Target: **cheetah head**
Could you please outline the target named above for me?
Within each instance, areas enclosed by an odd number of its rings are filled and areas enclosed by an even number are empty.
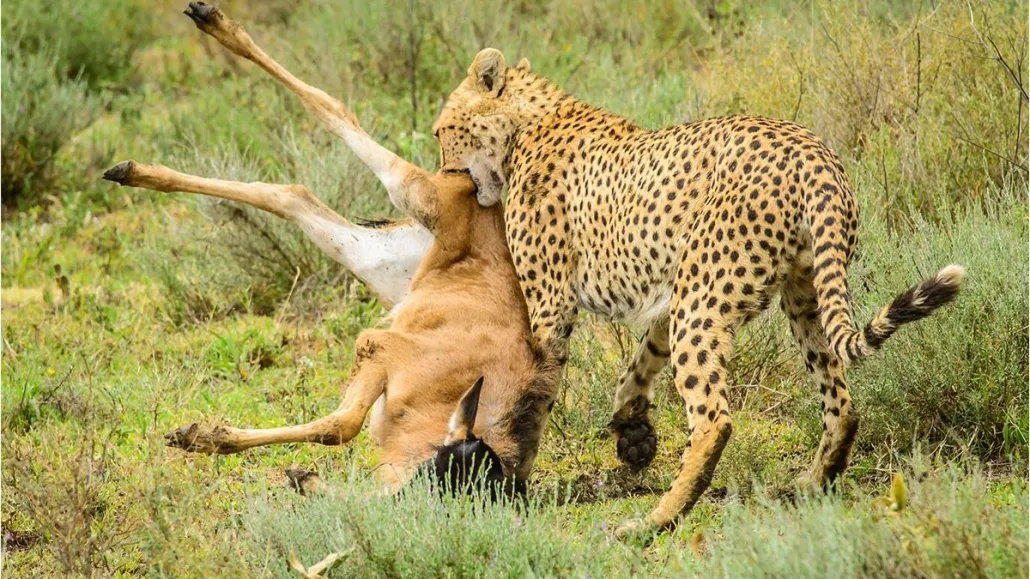
[[[477,197],[481,205],[489,206],[498,202],[507,183],[506,159],[509,147],[516,132],[526,116],[524,101],[519,95],[520,81],[529,73],[529,61],[523,58],[515,68],[509,68],[502,52],[488,47],[477,54],[468,70],[468,75],[450,95],[433,127],[434,134],[441,148],[441,171],[469,172],[478,187]]]

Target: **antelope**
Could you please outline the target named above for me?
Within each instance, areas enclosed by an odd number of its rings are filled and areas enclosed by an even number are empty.
[[[263,429],[191,424],[165,436],[169,445],[189,452],[226,454],[270,444],[297,443],[345,444],[357,435],[371,409],[370,435],[384,449],[377,473],[385,487],[396,490],[421,466],[453,486],[466,483],[476,469],[483,469],[488,483],[510,482],[519,489],[530,473],[557,383],[558,367],[536,344],[530,332],[527,309],[504,236],[505,226],[501,206],[483,207],[477,201],[475,184],[467,172],[430,173],[393,154],[369,136],[344,104],[294,76],[260,49],[245,30],[216,8],[196,1],[185,12],[200,29],[235,54],[253,62],[296,95],[322,125],[345,142],[387,189],[392,204],[411,218],[382,226],[358,226],[334,212],[302,185],[234,182],[184,174],[162,166],[125,161],[108,170],[102,178],[124,185],[162,192],[187,192],[242,202],[297,224],[312,242],[364,282],[383,304],[391,308],[389,329],[367,329],[357,337],[355,362],[338,408],[327,416],[302,425]]]

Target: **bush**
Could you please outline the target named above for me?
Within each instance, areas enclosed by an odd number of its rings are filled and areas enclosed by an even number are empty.
[[[952,262],[967,267],[967,282],[955,304],[916,324],[899,331],[879,352],[849,374],[856,405],[863,422],[858,445],[871,453],[909,452],[915,439],[954,448],[965,446],[984,460],[1017,459],[1025,464],[1028,439],[1025,417],[1028,405],[1028,298],[1027,201],[1024,192],[1014,186],[993,194],[981,207],[939,208],[940,224],[934,225],[913,212],[910,227],[889,230],[882,210],[867,206],[862,228],[861,255],[854,267],[857,279],[853,284],[857,319],[864,324],[898,292]]]
[[[357,479],[334,489],[333,495],[301,504],[292,496],[257,502],[244,519],[244,536],[248,536],[252,559],[263,563],[262,573],[286,577],[293,572],[284,564],[290,551],[309,566],[333,551],[342,553],[345,559],[333,572],[341,576],[374,577],[581,576],[586,573],[605,577],[605,563],[593,557],[585,545],[604,540],[599,532],[569,542],[551,524],[562,501],[536,502],[526,511],[512,504],[489,504],[477,499],[438,498],[423,481],[416,481],[396,498],[370,496],[376,489],[370,480]],[[291,516],[283,517],[284,508]]]
[[[89,126],[98,117],[100,100],[108,100],[111,95],[99,96],[102,88],[115,86],[120,93],[130,84],[132,55],[139,48],[157,36],[150,9],[138,0],[123,0],[112,2],[78,2],[71,0],[14,0],[2,3],[3,67],[3,203],[8,207],[25,200],[37,202],[46,195],[57,195],[51,189],[60,182],[55,156],[74,134]],[[85,164],[78,164],[67,171],[69,175],[84,171]]]
[[[1021,480],[994,488],[983,473],[954,466],[931,474],[917,467],[913,476],[907,471],[906,505],[897,505],[893,497],[858,496],[859,508],[853,508],[836,496],[811,497],[799,506],[791,507],[769,502],[752,507],[730,506],[710,547],[711,557],[683,560],[686,575],[736,577],[951,577],[956,576],[1003,577],[1025,576],[1028,572],[1027,487]]]
[[[57,55],[48,50],[36,53],[16,51],[5,40],[2,49],[2,83],[4,94],[2,101],[2,192],[4,204],[10,206],[30,192],[41,197],[53,182],[53,159],[58,150],[77,132],[91,123],[98,111],[98,100],[87,92],[85,82],[76,77],[67,78]]]
[[[125,80],[129,77],[131,57],[136,50],[157,36],[152,15],[154,8],[139,0],[120,0],[100,2],[78,2],[74,0],[10,0],[2,5],[3,35],[19,52],[34,53],[51,53],[61,72],[69,78],[83,78],[92,88]]]

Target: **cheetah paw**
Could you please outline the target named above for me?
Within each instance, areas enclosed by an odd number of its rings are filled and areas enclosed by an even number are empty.
[[[654,459],[657,451],[657,433],[648,420],[644,418],[618,424],[613,427],[617,437],[616,451],[620,460],[635,472],[645,469]]]

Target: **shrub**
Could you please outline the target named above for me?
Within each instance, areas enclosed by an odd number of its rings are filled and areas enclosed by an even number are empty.
[[[605,540],[599,529],[574,539],[561,535],[553,525],[564,500],[535,500],[526,511],[512,504],[490,504],[467,498],[438,498],[423,481],[416,481],[396,498],[372,496],[376,488],[371,480],[354,477],[343,486],[334,486],[331,495],[302,503],[292,496],[256,502],[242,521],[251,557],[262,568],[261,573],[285,577],[294,572],[285,565],[290,552],[309,565],[336,551],[344,556],[333,572],[342,576],[381,577],[584,576],[606,576],[611,564],[591,555],[591,550]]]
[[[130,503],[120,503],[113,494],[111,480],[123,469],[116,451],[117,431],[103,431],[97,423],[78,431],[46,432],[42,434],[39,446],[11,444],[5,437],[3,445],[4,462],[3,484],[10,491],[4,496],[5,530],[11,533],[10,514],[17,513],[17,532],[29,538],[29,546],[41,545],[56,560],[65,576],[91,577],[102,572],[106,575],[114,573],[113,564],[121,563],[121,557],[112,555],[131,543],[138,526],[127,518],[127,513],[132,507]]]
[[[2,103],[2,192],[4,204],[10,206],[29,192],[41,197],[53,182],[52,162],[57,151],[77,132],[91,123],[98,110],[98,100],[88,93],[84,82],[76,78],[66,78],[55,54],[47,50],[37,53],[16,52],[5,39],[2,48],[2,84],[4,92]]]
[[[897,292],[952,262],[967,267],[967,283],[955,304],[918,323],[900,330],[878,353],[849,374],[857,408],[864,421],[858,444],[872,452],[909,452],[915,439],[956,448],[966,446],[983,460],[1016,458],[1025,463],[1027,455],[1026,422],[1018,420],[1028,408],[1028,298],[1027,203],[1025,192],[1011,186],[990,196],[981,207],[939,207],[940,224],[933,224],[912,212],[910,226],[891,230],[883,216],[884,210],[867,206],[862,228],[861,255],[854,267],[858,279],[853,284],[857,319],[865,324],[878,307],[889,302]]]
[[[737,577],[934,577],[955,576],[1008,577],[1023,576],[1028,572],[1027,487],[1021,480],[993,488],[984,473],[953,466],[932,474],[917,466],[914,477],[908,472],[907,505],[898,509],[891,499],[860,494],[856,501],[861,507],[853,508],[836,496],[814,496],[795,508],[767,501],[754,507],[730,506],[717,530],[709,547],[710,557],[681,559],[686,575]]]
[[[78,132],[91,124],[99,114],[100,88],[112,86],[123,92],[132,71],[130,64],[134,51],[157,36],[150,9],[138,0],[122,0],[114,2],[76,2],[72,0],[15,0],[2,3],[3,65],[3,201],[7,207],[24,200],[37,202],[46,195],[57,195],[50,189],[62,182],[54,159],[59,150]],[[69,174],[82,170],[82,165],[69,169]]]
[[[74,0],[10,0],[2,5],[3,33],[5,40],[10,41],[19,52],[34,53],[51,53],[62,73],[71,79],[83,78],[93,89],[102,84],[124,80],[129,76],[132,53],[158,35],[152,16],[153,8],[138,0],[122,0],[99,2],[78,2]]]

